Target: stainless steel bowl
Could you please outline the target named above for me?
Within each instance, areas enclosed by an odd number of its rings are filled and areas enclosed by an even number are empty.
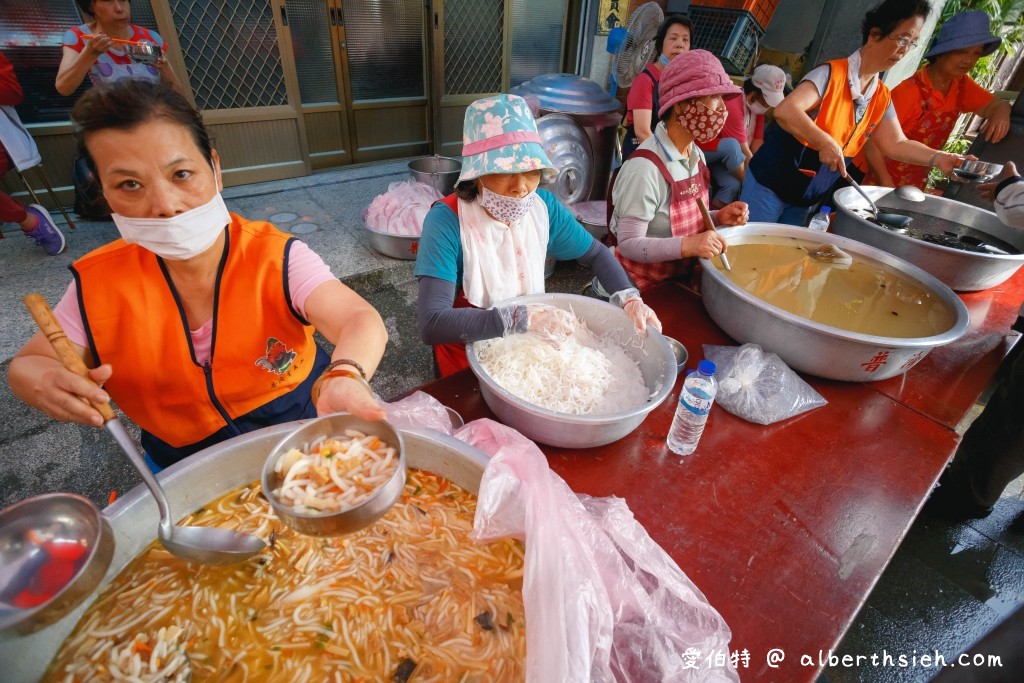
[[[674,356],[678,371],[682,372],[684,369],[688,360],[688,352],[685,346],[674,338],[665,337],[665,339],[672,351]]]
[[[703,270],[701,284],[702,300],[710,316],[723,331],[739,343],[758,343],[764,350],[775,352],[793,369],[825,378],[847,381],[876,381],[902,374],[918,363],[932,348],[955,341],[966,332],[970,318],[965,305],[951,290],[925,271],[886,252],[848,238],[792,226],[762,223],[753,223],[740,227],[719,229],[730,246],[757,241],[766,236],[787,238],[822,244],[833,244],[856,258],[865,258],[898,271],[932,290],[954,313],[955,321],[949,330],[934,336],[918,338],[899,338],[860,334],[821,324],[772,306],[732,282],[709,261],[702,258]]]
[[[968,182],[986,182],[1001,173],[1003,169],[1003,165],[979,160],[965,160],[960,161],[953,170],[953,174],[959,179]]]
[[[364,225],[364,229],[367,235],[370,246],[377,252],[389,257],[404,260],[415,260],[420,236],[413,236],[397,235],[375,231]]]
[[[888,252],[928,272],[955,291],[979,291],[999,285],[1013,275],[1024,263],[1024,254],[1010,255],[991,254],[972,252],[923,241],[874,224],[854,211],[867,208],[867,202],[852,188],[843,188],[834,194],[833,201],[837,215],[832,225],[833,232]],[[929,195],[921,202],[908,201],[897,196],[891,188],[869,186],[862,189],[882,208],[899,211],[904,210],[947,219],[954,224],[965,225],[998,238],[1024,252],[1024,232],[1005,226],[994,213],[946,198]]]
[[[160,48],[153,44],[146,42],[140,42],[136,44],[124,44],[125,52],[130,59],[135,62],[150,65],[155,64],[162,55]]]
[[[476,355],[473,343],[467,346],[467,354],[471,370],[479,380],[480,390],[485,402],[503,423],[516,429],[531,439],[548,445],[570,448],[589,448],[611,443],[629,434],[658,406],[666,399],[673,388],[677,373],[675,358],[664,337],[651,328],[641,344],[627,344],[625,340],[635,339],[636,333],[632,323],[620,308],[604,301],[579,295],[547,293],[513,298],[504,303],[519,304],[544,303],[571,311],[585,321],[590,330],[597,334],[611,333],[622,336],[626,350],[637,362],[651,397],[648,402],[632,410],[606,415],[569,415],[548,410],[526,402],[500,387],[483,369]]]
[[[385,515],[400,496],[406,479],[406,462],[401,434],[385,421],[371,422],[346,413],[338,413],[315,419],[301,426],[280,441],[266,458],[262,472],[262,484],[265,496],[279,519],[294,530],[310,536],[337,536],[361,530]],[[277,499],[273,492],[280,485],[282,477],[274,471],[278,460],[294,448],[302,450],[317,439],[342,436],[349,428],[375,437],[398,450],[398,466],[393,475],[362,502],[352,507],[335,512],[321,513],[307,513],[297,512]]]
[[[430,185],[446,196],[452,193],[458,178],[461,173],[461,161],[451,158],[435,155],[430,157],[425,157],[411,161],[408,165],[410,176],[418,182]]]
[[[44,631],[19,638],[0,647],[0,669],[4,683],[33,683],[39,680],[48,664],[96,595],[117,576],[123,568],[154,540],[159,517],[156,505],[148,491],[141,485],[121,497],[103,512],[113,532],[116,542],[113,558],[105,577],[87,601]],[[173,509],[184,512],[197,509],[236,488],[259,479],[268,452],[285,436],[302,423],[289,423],[246,434],[200,452],[166,469],[158,475]],[[477,495],[481,477],[488,461],[487,456],[462,442],[433,430],[402,430],[408,466],[427,470],[443,476],[469,492]]]
[[[37,631],[62,618],[86,598],[102,579],[110,563],[114,548],[113,533],[97,507],[85,497],[67,493],[53,493],[35,496],[14,504],[0,512],[0,640]],[[35,598],[44,600],[35,605]]]

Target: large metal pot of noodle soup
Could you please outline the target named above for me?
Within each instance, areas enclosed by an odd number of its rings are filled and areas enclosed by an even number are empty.
[[[832,226],[833,233],[879,248],[921,268],[955,291],[980,291],[999,285],[1013,275],[1024,263],[1024,231],[1004,225],[995,213],[950,199],[929,195],[919,203],[897,197],[892,188],[866,186],[864,190],[882,210],[910,216],[914,219],[904,230],[898,230],[875,223],[870,219],[867,201],[852,187],[842,189],[833,194],[837,213]]]
[[[918,363],[932,348],[955,341],[966,332],[970,320],[964,303],[947,287],[926,272],[879,249],[843,237],[787,225],[756,223],[719,230],[727,242],[732,271],[726,273],[719,258],[702,260],[701,288],[704,306],[715,323],[738,343],[756,343],[778,354],[792,369],[825,378],[846,381],[876,381],[902,374]],[[851,264],[831,263],[813,258],[810,253],[825,245],[834,245],[853,258]]]
[[[141,484],[103,511],[115,534],[116,550],[108,572],[96,592],[63,619],[35,634],[5,642],[0,650],[0,669],[4,683],[27,683],[39,680],[58,650],[99,595],[138,556],[154,541],[158,520],[156,504]],[[199,453],[165,470],[159,476],[173,510],[192,513],[239,488],[258,481],[264,460],[277,443],[301,423],[288,423],[241,436]],[[293,600],[285,614],[293,613],[300,627],[291,631],[304,633],[309,643],[280,642],[268,648],[271,658],[256,671],[248,670],[249,680],[304,680],[303,676],[269,668],[274,662],[306,654],[352,661],[350,641],[357,637],[356,628],[374,628],[370,616],[382,601],[368,596],[338,598],[331,609],[335,615],[333,624],[313,609],[323,610],[330,598],[324,594],[325,585],[292,591]],[[432,430],[403,430],[408,466],[434,473],[475,496],[488,458],[463,442]],[[302,569],[310,573],[316,558],[303,557],[299,541],[310,540],[317,547],[328,541],[285,531],[284,525],[274,517],[267,518],[278,532],[275,547],[277,554],[263,566],[253,557],[254,565],[240,564],[226,570],[242,572],[244,582],[253,572],[298,572]],[[518,629],[522,639],[523,614],[512,609],[483,620],[469,618],[468,628],[481,631],[473,637],[507,638]],[[372,564],[379,572],[395,570],[405,556],[396,532],[393,553],[383,552],[380,557],[365,557],[357,551],[346,562],[335,562],[341,570]],[[279,590],[267,596],[256,595],[252,602],[240,599],[231,603],[242,616],[240,628],[264,629],[263,619],[254,619],[256,605],[290,599]],[[185,603],[206,599],[199,589],[205,572],[223,569],[191,565],[172,558],[173,570],[192,572]],[[416,574],[427,589],[443,597],[443,591],[452,591],[459,580],[446,579],[449,585],[431,585],[431,574],[440,573],[428,563],[418,566]],[[433,521],[434,532],[424,532],[424,537],[434,541],[452,530],[431,517],[436,510],[423,511],[408,503],[412,515]],[[142,593],[141,612],[157,602],[164,587],[147,588],[134,589],[135,597]],[[382,679],[391,680],[403,664],[403,659],[391,655],[387,662],[379,661]],[[479,585],[475,600],[475,611],[483,611],[486,588]],[[193,678],[209,679],[208,672],[198,671],[193,659]],[[213,628],[214,650],[219,648],[220,625]],[[128,633],[147,632],[145,619]],[[320,680],[317,668],[306,672],[309,681]],[[351,617],[349,626],[340,625],[337,619],[347,613]],[[150,642],[139,647],[139,653],[148,659]],[[421,628],[414,618],[400,627]],[[48,676],[59,681],[64,675],[53,670]],[[99,625],[101,631],[114,630],[109,623]],[[523,676],[522,661],[513,675]],[[385,524],[391,517],[390,513],[376,524]],[[352,536],[333,539],[344,544]],[[231,650],[231,632],[225,651]],[[424,662],[420,661],[416,673],[421,673]],[[248,497],[258,502],[254,491]],[[387,534],[392,527],[385,527],[381,533]],[[450,486],[435,477],[442,487]],[[446,487],[446,497],[454,492]],[[291,622],[292,615],[281,620]]]

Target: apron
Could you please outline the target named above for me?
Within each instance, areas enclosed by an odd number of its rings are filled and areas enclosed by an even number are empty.
[[[704,228],[703,216],[695,200],[700,196],[707,202],[710,183],[710,172],[702,160],[698,160],[698,173],[690,178],[678,181],[674,180],[661,158],[655,152],[641,148],[634,153],[634,158],[644,158],[654,163],[670,187],[670,224],[673,237],[686,237],[701,233]],[[624,258],[617,249],[615,255],[627,273],[632,279],[641,293],[663,280],[671,278],[685,279],[690,275],[696,260],[692,258],[678,259],[670,261],[649,263],[639,262]]]

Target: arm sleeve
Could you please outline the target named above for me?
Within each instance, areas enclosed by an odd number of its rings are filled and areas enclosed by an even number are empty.
[[[611,250],[592,237],[592,244],[585,254],[579,259],[579,263],[593,272],[604,289],[608,292],[617,292],[634,286],[628,277],[621,265],[612,254]]]
[[[982,87],[969,76],[965,75],[962,82],[958,106],[961,112],[975,112],[989,104],[994,99],[994,95]]]
[[[676,260],[681,258],[681,237],[651,238],[646,236],[647,232],[648,222],[640,218],[629,216],[619,220],[617,227],[618,251],[628,260],[648,263]]]
[[[547,251],[548,255],[558,260],[573,260],[580,259],[589,249],[593,240],[589,232],[577,221],[575,217],[557,198],[554,194],[546,190],[538,190],[538,196],[542,198],[548,208],[549,224],[549,237]]]
[[[418,326],[422,340],[427,344],[464,343],[504,336],[504,326],[498,309],[458,308],[453,307],[456,291],[456,283],[429,276],[420,276],[417,306]],[[527,317],[523,315],[522,318],[524,325]]]
[[[801,82],[808,81],[815,85],[819,95],[819,97],[823,97],[827,88],[830,79],[831,67],[827,64],[823,64],[813,69],[804,76]]]
[[[289,290],[293,307],[302,317],[306,319],[305,303],[308,297],[319,285],[336,279],[329,268],[318,254],[314,252],[304,243],[298,240],[294,240],[291,245],[288,258],[288,274]]]
[[[1024,178],[1017,176],[1002,182],[997,189],[995,204],[996,212],[1000,220],[1007,225],[1016,228],[1024,228]]]
[[[439,202],[430,209],[424,221],[423,230],[419,243],[414,272],[414,276],[428,276],[458,284],[458,266],[461,253],[461,240],[458,220],[453,211]]]
[[[78,303],[78,296],[76,283],[73,279],[69,284],[65,293],[54,308],[54,314],[57,321],[61,326],[69,340],[82,347],[89,348],[88,341],[81,312]]]

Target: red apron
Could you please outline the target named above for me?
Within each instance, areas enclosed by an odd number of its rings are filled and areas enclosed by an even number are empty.
[[[709,199],[710,173],[703,161],[699,159],[698,173],[688,179],[675,181],[662,160],[655,152],[644,149],[637,149],[630,158],[644,158],[654,163],[670,187],[670,220],[672,237],[686,237],[701,233],[704,228],[703,216],[695,200],[701,196],[707,205]],[[670,278],[686,279],[691,272],[696,260],[692,258],[682,258],[670,261],[647,263],[635,261],[626,258],[616,249],[615,254],[625,270],[642,293],[652,286],[663,280]]]

